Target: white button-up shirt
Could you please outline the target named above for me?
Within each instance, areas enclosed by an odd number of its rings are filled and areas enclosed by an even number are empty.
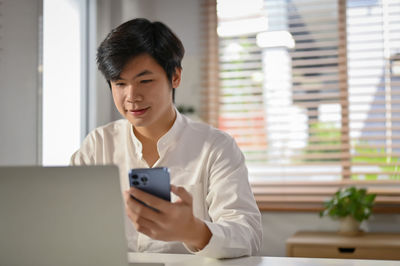
[[[200,251],[193,251],[180,242],[167,242],[154,240],[136,231],[132,223],[127,216],[125,217],[128,246],[130,250],[143,252],[182,253],[193,253],[205,256],[220,258],[225,258],[249,255],[256,255],[260,250],[262,235],[261,216],[253,196],[248,179],[248,174],[243,155],[232,137],[223,132],[203,123],[195,122],[177,112],[177,117],[172,127],[164,136],[160,138],[157,145],[159,158],[153,167],[169,167],[172,185],[182,186],[192,194],[194,215],[205,222],[212,234],[209,243]],[[108,164],[114,164],[119,167],[121,188],[122,192],[129,189],[128,171],[132,168],[149,168],[148,163],[142,158],[142,145],[133,132],[132,126],[128,120],[122,119],[96,129],[85,138],[80,149],[71,156],[71,165]],[[176,197],[173,193],[170,200],[175,201]]]

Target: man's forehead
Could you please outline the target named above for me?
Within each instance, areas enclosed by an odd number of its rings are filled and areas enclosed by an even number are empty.
[[[164,75],[166,74],[164,69],[159,63],[152,55],[145,53],[141,53],[130,58],[125,62],[123,66],[119,75],[111,79],[112,81],[123,80],[132,80],[139,77],[149,75],[160,75],[158,74]]]

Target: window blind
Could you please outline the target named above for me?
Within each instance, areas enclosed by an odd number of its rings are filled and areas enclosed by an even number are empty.
[[[206,72],[206,81],[214,74],[214,83],[205,83],[206,91],[206,102],[218,107],[216,112],[206,108],[204,117],[208,122],[211,116],[216,126],[232,135],[244,153],[252,179],[286,180],[393,179],[400,179],[400,2],[391,0],[340,0],[336,1],[310,0],[262,0],[236,1],[219,0],[215,1],[205,1],[209,12],[211,6],[217,7],[213,11],[218,25],[205,24],[208,31],[205,38],[213,41],[214,48],[209,47],[218,66]]]
[[[388,177],[400,179],[400,72],[398,68],[400,52],[400,1],[362,1],[348,0],[347,5],[348,71],[350,136],[351,144],[351,173],[353,178],[372,179]]]

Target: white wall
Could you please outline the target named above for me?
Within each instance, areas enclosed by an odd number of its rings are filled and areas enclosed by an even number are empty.
[[[31,165],[39,163],[38,148],[40,144],[38,136],[39,125],[38,124],[38,110],[39,91],[38,87],[39,77],[38,68],[39,64],[38,60],[39,42],[39,26],[40,0],[0,0],[0,26],[0,112],[0,165],[22,165],[27,164]]]

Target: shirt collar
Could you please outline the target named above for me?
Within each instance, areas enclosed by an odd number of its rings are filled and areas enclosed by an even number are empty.
[[[180,136],[183,131],[183,129],[185,126],[185,122],[182,115],[179,112],[175,107],[176,117],[176,118],[173,125],[167,133],[160,138],[157,144],[157,146],[158,152],[160,156],[170,147],[176,143]]]
[[[179,113],[179,112],[175,107],[176,114],[176,118],[173,125],[166,134],[165,134],[158,140],[157,147],[159,155],[162,156],[169,147],[176,143],[179,137],[183,131],[183,129],[185,126],[185,121],[183,115]],[[130,128],[131,135],[135,149],[136,154],[142,154],[142,144],[137,138],[134,133],[133,128],[133,126],[129,123],[131,125]]]
[[[135,148],[135,152],[136,154],[141,156],[142,154],[142,144],[137,138],[135,134],[134,133],[133,126],[128,120],[129,126],[130,124],[129,128],[131,137]]]

